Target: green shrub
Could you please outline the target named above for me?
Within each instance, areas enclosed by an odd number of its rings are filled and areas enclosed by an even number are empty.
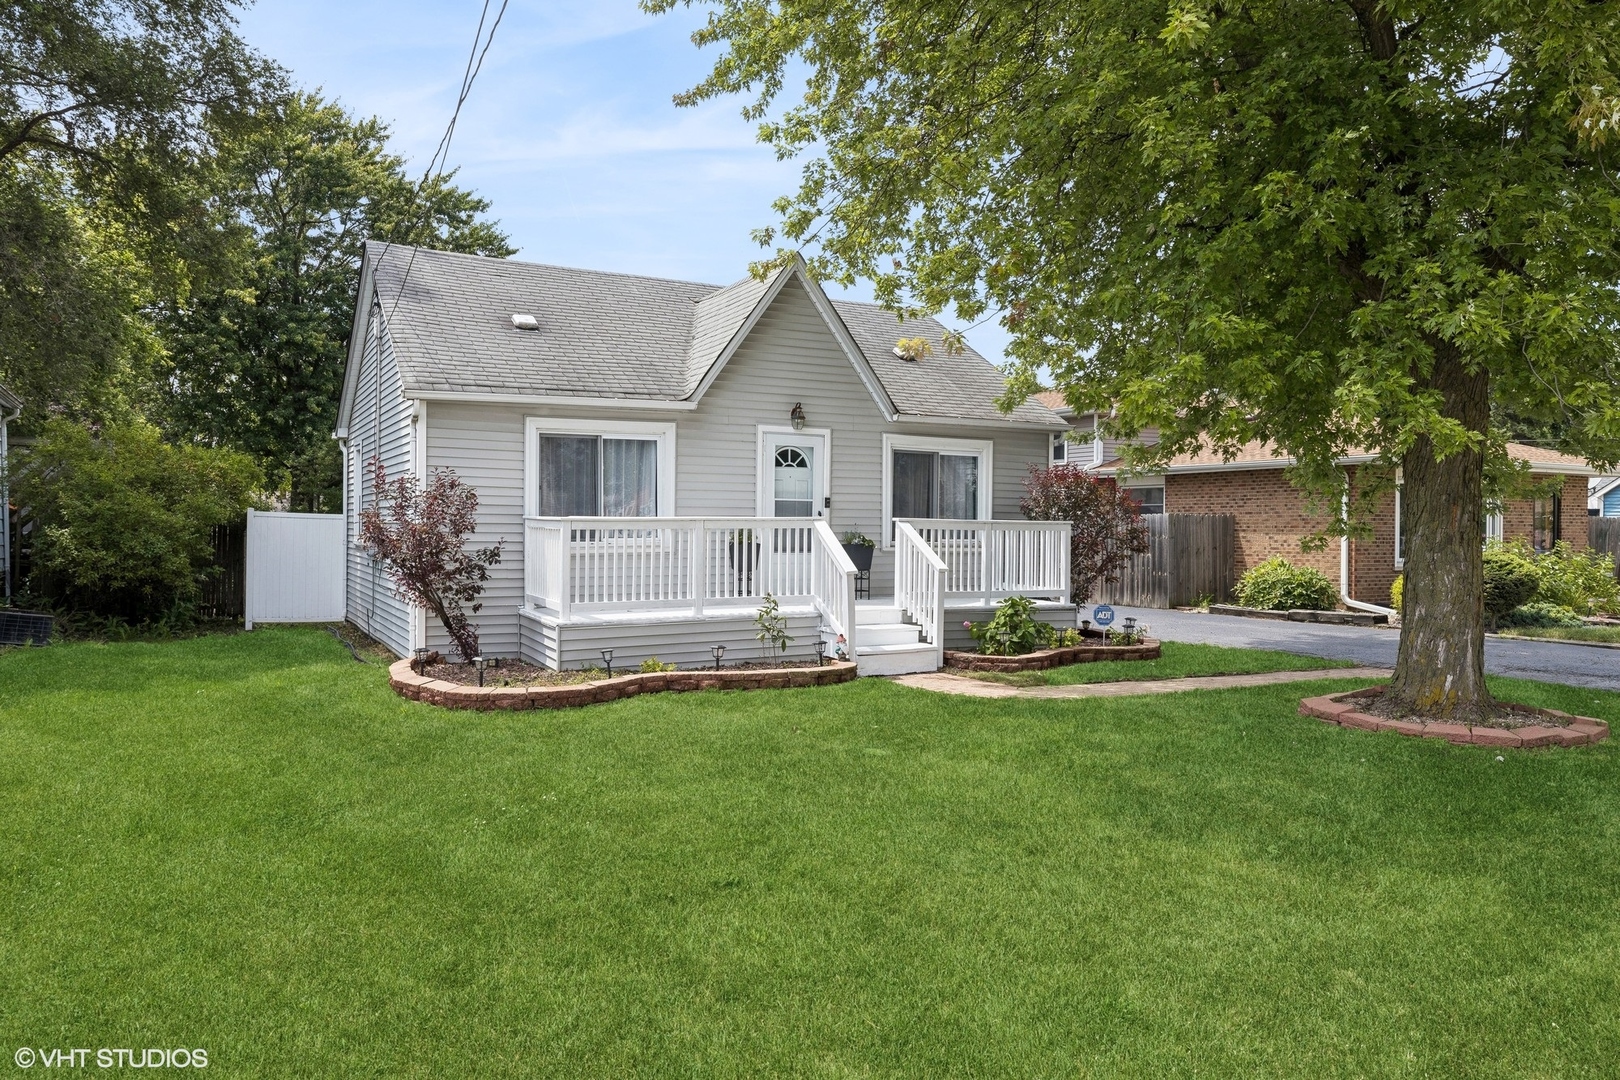
[[[989,655],[1022,655],[1050,646],[1054,638],[1053,627],[1034,618],[1035,605],[1033,601],[1020,595],[1003,600],[990,621],[983,624],[965,623],[975,641],[979,643],[981,653]]]
[[[212,560],[211,528],[240,519],[263,484],[263,475],[252,459],[238,452],[165,443],[155,427],[141,422],[109,426],[98,435],[69,420],[49,420],[31,449],[17,485],[17,502],[32,507],[39,525],[33,548],[32,591],[75,610],[144,624],[166,618],[172,622],[194,604]]]
[[[1390,606],[1399,613],[1402,604],[1404,587],[1404,575],[1397,575],[1391,586],[1390,593]]]
[[[1297,609],[1330,610],[1337,606],[1337,593],[1334,585],[1328,577],[1315,569],[1296,566],[1281,556],[1274,556],[1244,574],[1237,585],[1236,597],[1240,605],[1267,610],[1286,610]]]
[[[663,673],[677,670],[677,665],[673,663],[663,663],[657,657],[653,656],[643,660],[638,668],[641,673]]]
[[[1591,551],[1575,552],[1567,542],[1559,541],[1551,551],[1536,557],[1534,561],[1538,579],[1535,600],[1565,608],[1581,614],[1601,613],[1620,614],[1620,581],[1615,580],[1613,555]]]
[[[1540,580],[1530,549],[1521,543],[1492,542],[1487,544],[1483,555],[1484,607],[1487,617],[1493,621],[1502,619],[1510,612],[1531,600],[1535,596]]]
[[[1506,627],[1547,628],[1570,628],[1584,626],[1583,620],[1577,613],[1569,608],[1537,599],[1514,609],[1500,619],[1500,625]]]

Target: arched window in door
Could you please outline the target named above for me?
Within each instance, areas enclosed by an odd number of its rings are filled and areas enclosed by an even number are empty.
[[[813,499],[812,464],[808,449],[794,446],[781,446],[776,451],[774,461],[773,484],[774,515],[778,517],[810,517],[814,514]]]

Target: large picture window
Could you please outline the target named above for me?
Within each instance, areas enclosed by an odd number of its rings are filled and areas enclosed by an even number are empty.
[[[892,543],[894,519],[937,519],[982,520],[990,517],[989,469],[990,445],[966,440],[894,438],[886,441],[885,482],[887,493],[885,538]]]
[[[674,431],[663,430],[664,425],[601,425],[588,431],[585,422],[530,420],[530,437],[528,513],[544,517],[652,517],[669,512]]]

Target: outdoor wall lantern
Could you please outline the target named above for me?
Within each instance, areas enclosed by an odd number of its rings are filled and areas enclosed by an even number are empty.
[[[716,645],[711,647],[711,652],[714,658],[716,671],[720,671],[721,660],[726,651],[726,645]]]
[[[806,415],[801,403],[796,402],[790,412],[789,417],[794,430],[801,430],[805,427],[806,421]]]
[[[603,660],[607,678],[613,678],[612,661],[614,650],[610,648],[600,650]]]

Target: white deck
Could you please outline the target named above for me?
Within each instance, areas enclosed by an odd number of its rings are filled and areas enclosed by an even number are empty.
[[[769,655],[757,639],[756,616],[767,595],[775,598],[791,639],[785,658],[810,659],[819,640],[826,655],[851,655],[865,676],[938,670],[946,645],[963,646],[962,618],[983,619],[1000,599],[1019,594],[1039,600],[1046,622],[1072,622],[1074,609],[1067,604],[1069,526],[1060,522],[898,521],[895,528],[895,595],[855,602],[855,569],[825,522],[817,519],[530,518],[525,525],[526,602],[519,619],[523,658],[557,668],[601,664],[600,651],[612,648],[615,666],[637,664],[650,656],[685,667],[708,665],[715,646],[725,646],[728,661]]]

